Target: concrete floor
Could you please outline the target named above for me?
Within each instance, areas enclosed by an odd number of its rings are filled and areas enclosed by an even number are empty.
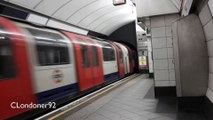
[[[201,114],[190,112],[191,113],[179,112],[177,109],[177,103],[176,98],[165,98],[155,99],[154,94],[153,79],[149,79],[146,75],[142,75],[132,80],[120,87],[100,98],[96,100],[92,103],[83,108],[76,112],[71,114],[67,114],[60,118],[58,119],[73,120],[205,120],[204,116]]]

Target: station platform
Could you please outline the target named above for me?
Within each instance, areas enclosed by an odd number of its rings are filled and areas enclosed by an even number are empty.
[[[74,111],[59,112],[44,119],[55,120],[111,120],[205,120],[204,114],[203,116],[202,113],[186,112],[182,112],[177,109],[177,100],[175,97],[159,98],[155,98],[154,93],[154,83],[153,79],[148,78],[148,75],[143,75],[138,76],[107,93],[95,100],[73,112]]]

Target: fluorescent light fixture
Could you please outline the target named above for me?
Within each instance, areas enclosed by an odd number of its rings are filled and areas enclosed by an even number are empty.
[[[113,0],[113,4],[115,5],[119,5],[127,3],[126,2],[126,0]]]

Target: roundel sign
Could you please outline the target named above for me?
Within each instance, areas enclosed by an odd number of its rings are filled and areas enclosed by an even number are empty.
[[[59,69],[55,70],[54,69],[52,76],[53,79],[55,83],[59,83],[62,82],[63,78],[63,72],[62,74],[61,70],[57,70]]]

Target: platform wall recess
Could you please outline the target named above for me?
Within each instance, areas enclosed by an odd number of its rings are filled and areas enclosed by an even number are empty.
[[[199,12],[199,17],[203,27],[204,33],[206,38],[206,42],[208,51],[209,61],[209,76],[208,89],[206,95],[213,104],[213,33],[212,35],[213,27],[213,22],[211,10],[213,10],[213,0],[208,0],[210,1],[206,1],[206,2],[202,8]]]
[[[205,36],[203,32],[201,23],[198,16],[195,14],[191,14],[189,15],[181,18],[174,22],[172,26],[173,40],[174,46],[175,70],[176,80],[177,96],[180,97],[196,97],[205,96],[207,88],[208,80],[208,59],[207,49],[205,41]]]

